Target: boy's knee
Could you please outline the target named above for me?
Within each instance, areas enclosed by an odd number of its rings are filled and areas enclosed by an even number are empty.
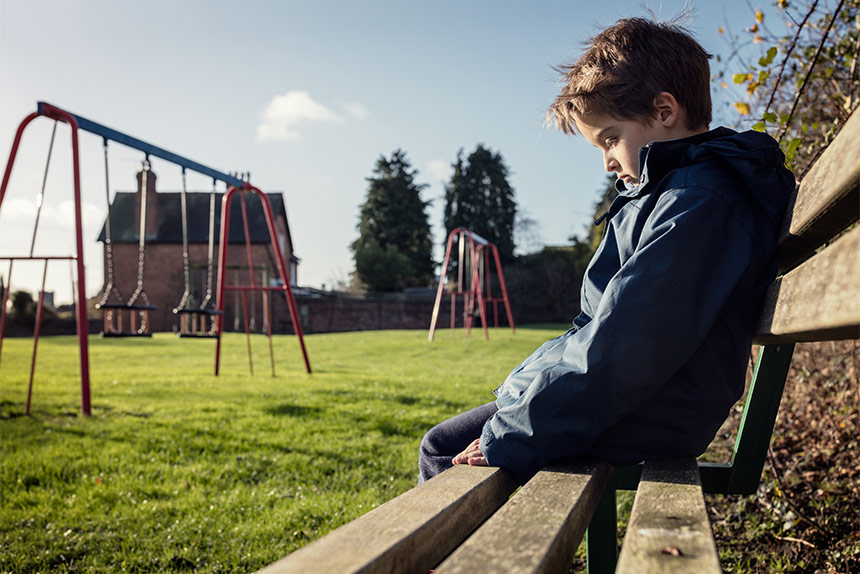
[[[421,441],[419,449],[421,456],[438,456],[439,452],[439,444],[436,436],[437,426],[433,426],[424,436]]]

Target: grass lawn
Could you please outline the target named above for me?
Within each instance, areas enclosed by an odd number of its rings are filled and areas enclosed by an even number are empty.
[[[171,571],[227,572],[256,570],[415,485],[419,439],[432,425],[456,413],[492,399],[491,392],[507,373],[541,342],[564,331],[564,325],[520,328],[515,336],[500,328],[485,342],[477,330],[469,340],[442,329],[432,344],[426,341],[426,331],[393,331],[314,335],[305,338],[314,374],[306,375],[295,337],[274,337],[277,376],[271,377],[266,338],[253,335],[255,376],[249,376],[245,335],[228,334],[224,337],[221,376],[212,376],[214,342],[158,334],[150,340],[90,338],[93,417],[81,417],[76,338],[68,337],[41,338],[31,416],[24,416],[32,339],[7,339],[3,342],[0,381],[0,572],[132,572]]]

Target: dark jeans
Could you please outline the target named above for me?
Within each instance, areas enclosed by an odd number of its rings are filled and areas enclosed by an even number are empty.
[[[494,401],[455,416],[435,426],[426,433],[422,440],[419,451],[419,483],[429,479],[452,466],[452,458],[464,450],[471,442],[480,437],[485,422],[491,418],[498,409]]]

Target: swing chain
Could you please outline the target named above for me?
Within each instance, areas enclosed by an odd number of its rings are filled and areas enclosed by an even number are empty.
[[[212,191],[210,195],[209,232],[209,244],[207,266],[206,289],[205,297],[200,307],[201,310],[208,310],[213,304],[212,297],[214,262],[214,237],[215,231],[214,226],[216,187],[217,180],[213,179],[213,184]]]
[[[121,303],[123,299],[118,289],[114,283],[114,271],[113,250],[111,225],[112,213],[110,199],[109,171],[108,156],[108,141],[105,137],[103,140],[103,146],[105,169],[105,188],[107,207],[107,216],[105,224],[105,246],[106,274],[105,289],[96,305],[97,309],[107,304],[112,294],[116,297],[117,302]]]
[[[138,296],[142,300],[144,305],[149,306],[150,302],[147,295],[144,290],[145,243],[146,227],[146,204],[148,192],[148,173],[152,170],[148,157],[142,162],[141,195],[141,207],[138,256],[138,270],[137,287],[127,304],[130,307],[136,303]],[[140,332],[146,331],[146,312],[140,311],[141,323]]]
[[[181,202],[182,235],[183,243],[183,265],[184,291],[179,303],[173,310],[174,313],[179,313],[183,311],[187,311],[192,307],[196,306],[191,291],[189,265],[188,226],[186,169],[183,165],[181,172],[182,179]]]
[[[141,219],[139,249],[138,271],[137,284],[137,288],[142,292],[143,286],[145,259],[145,244],[146,222],[146,203],[148,200],[148,174],[151,168],[148,159],[143,161],[142,182],[142,188],[141,192],[142,196],[141,202],[143,205]],[[142,293],[144,298],[146,297],[146,293]]]
[[[183,228],[183,237],[184,243],[183,258],[184,282],[186,293],[187,295],[190,291],[189,259],[187,228]],[[183,195],[182,199],[183,207],[183,222],[187,225],[186,182],[186,171],[184,167],[182,169],[182,189]]]

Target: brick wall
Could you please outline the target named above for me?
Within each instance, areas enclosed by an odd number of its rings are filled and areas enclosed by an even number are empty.
[[[395,294],[383,296],[355,297],[340,293],[309,294],[297,293],[295,297],[303,330],[308,333],[338,332],[368,330],[405,329],[429,329],[435,300],[435,296]],[[441,332],[448,329],[450,325],[450,297],[443,297],[436,329]],[[459,328],[463,326],[463,302],[461,296],[457,301],[455,326]],[[284,332],[293,332],[288,322],[277,322],[272,325],[278,330]],[[499,318],[499,326],[507,327],[504,310],[500,305]],[[473,328],[481,329],[480,319],[473,322]],[[492,309],[487,310],[492,327]]]

